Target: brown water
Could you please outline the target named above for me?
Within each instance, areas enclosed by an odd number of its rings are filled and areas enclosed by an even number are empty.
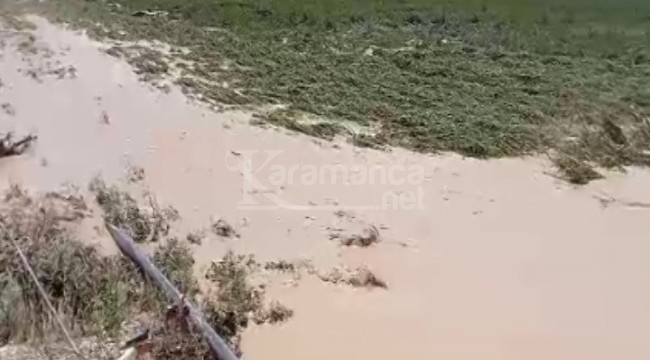
[[[138,81],[128,65],[97,50],[103,45],[37,18],[36,45],[54,52],[50,57],[20,55],[10,37],[0,60],[0,103],[9,102],[15,110],[13,117],[0,111],[0,129],[23,134],[35,131],[40,137],[32,151],[19,157],[0,159],[0,185],[17,182],[37,190],[55,189],[65,182],[83,187],[99,173],[108,181],[122,181],[129,165],[144,166],[147,184],[161,203],[172,203],[182,214],[181,232],[204,227],[217,218],[224,218],[238,229],[242,238],[228,242],[211,238],[194,248],[199,271],[229,248],[254,253],[259,260],[308,259],[323,270],[339,264],[366,265],[388,283],[388,289],[364,290],[324,283],[306,274],[295,286],[271,277],[270,294],[295,310],[295,316],[283,325],[251,327],[243,337],[246,359],[387,359],[400,357],[416,359],[646,359],[650,358],[650,210],[650,171],[634,168],[578,189],[551,177],[552,169],[544,159],[533,158],[480,161],[452,155],[427,156],[396,149],[390,152],[354,148],[344,143],[318,143],[307,137],[249,125],[250,112],[216,112],[187,100],[177,89],[166,95]],[[318,169],[339,164],[352,176],[373,165],[385,170],[401,165],[422,171],[409,185],[397,179],[375,178],[375,183],[343,184],[340,177],[327,173],[321,184],[312,184],[306,174],[309,164]],[[383,242],[365,249],[342,248],[329,238],[333,228],[357,228],[371,223],[379,227]],[[77,68],[75,79],[43,75],[40,82],[24,74],[24,69],[69,66]],[[380,209],[381,201],[389,190],[406,196],[401,209]],[[293,180],[271,186],[269,177],[282,165],[293,170]],[[244,168],[249,150],[254,152],[251,171],[264,187],[247,186]],[[113,245],[105,232],[86,231],[84,239],[108,248]],[[341,219],[333,212],[343,208],[352,219]],[[264,167],[271,150],[282,151]]]

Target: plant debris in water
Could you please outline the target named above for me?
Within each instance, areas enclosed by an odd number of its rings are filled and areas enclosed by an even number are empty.
[[[362,230],[361,234],[345,234],[341,232],[333,232],[330,236],[331,239],[339,240],[341,245],[346,246],[368,247],[380,241],[380,237],[379,230],[373,225],[369,225]]]
[[[586,161],[572,157],[566,154],[560,154],[555,156],[553,160],[560,173],[560,176],[565,180],[573,184],[580,185],[585,185],[591,181],[604,177],[599,173],[590,165]]]
[[[188,247],[174,238],[169,238],[166,243],[160,245],[156,250],[153,257],[153,262],[163,269],[163,273],[176,287],[176,288],[188,298],[194,298],[199,292],[199,288],[198,283],[194,277],[193,273],[194,259]]]
[[[233,237],[239,238],[240,236],[233,226],[231,225],[223,219],[219,219],[213,223],[211,228],[213,233],[219,236],[224,237],[232,238]]]
[[[280,323],[284,322],[293,316],[294,312],[290,309],[277,301],[273,301],[266,305],[262,309],[255,312],[253,316],[253,321],[257,324],[262,324],[266,323],[273,324]]]
[[[213,262],[206,274],[206,278],[216,285],[216,290],[210,294],[204,303],[212,323],[217,324],[221,331],[220,335],[226,338],[234,348],[239,349],[241,331],[246,328],[251,320],[259,324],[268,322],[273,323],[284,321],[293,315],[292,311],[276,302],[265,304],[264,298],[265,291],[263,286],[251,284],[251,277],[261,267],[252,256],[237,255],[229,251],[220,261]]]
[[[145,178],[145,172],[144,168],[136,166],[132,166],[128,168],[127,176],[127,180],[132,183],[142,182]],[[104,113],[104,117],[108,117],[109,116]]]
[[[354,269],[350,269],[345,267],[337,267],[326,273],[318,275],[321,280],[327,282],[335,284],[343,284],[355,287],[375,288],[376,287],[387,289],[388,287],[387,283],[378,277],[367,267],[359,267]]]
[[[107,186],[101,179],[97,178],[90,184],[90,190],[95,194],[97,202],[104,212],[104,219],[108,222],[114,225],[125,229],[136,242],[154,242],[159,240],[170,232],[170,224],[179,218],[178,212],[172,207],[161,208],[156,202],[151,195],[148,196],[149,200],[149,205],[145,207],[140,205],[128,192],[121,190],[115,186]]]
[[[187,234],[186,237],[187,242],[191,244],[197,245],[201,245],[203,238],[205,237],[203,231],[196,231]]]
[[[15,142],[13,138],[13,133],[9,132],[0,138],[0,157],[20,155],[26,151],[38,138],[34,135],[29,135]]]

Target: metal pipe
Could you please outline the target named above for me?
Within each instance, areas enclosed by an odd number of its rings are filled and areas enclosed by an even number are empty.
[[[180,292],[151,261],[151,260],[136,248],[133,239],[124,231],[106,222],[106,226],[117,245],[123,253],[139,266],[144,273],[162,290],[170,303],[177,303],[181,302],[189,310],[189,317],[194,324],[200,329],[214,356],[219,360],[239,360],[226,343],[207,322],[203,314],[194,306],[189,302],[183,298]]]

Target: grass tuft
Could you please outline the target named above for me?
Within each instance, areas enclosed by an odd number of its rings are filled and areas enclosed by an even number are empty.
[[[228,252],[221,260],[213,263],[206,274],[206,278],[216,286],[216,290],[207,297],[204,302],[204,307],[212,323],[216,324],[220,334],[230,342],[234,349],[240,350],[241,333],[249,324],[252,319],[256,324],[269,323],[275,323],[285,321],[293,315],[292,311],[277,302],[265,303],[265,292],[263,286],[254,286],[251,282],[251,278],[260,267],[253,257]]]
[[[97,178],[90,184],[90,190],[95,194],[97,202],[104,212],[104,219],[108,222],[114,225],[125,229],[136,242],[154,242],[159,240],[168,234],[170,229],[170,223],[178,219],[180,214],[172,207],[160,208],[152,197],[148,195],[149,207],[141,206],[128,192],[120,190],[117,186],[107,186],[101,179]]]
[[[187,298],[192,299],[199,293],[199,285],[193,274],[194,259],[188,246],[174,238],[168,240],[165,244],[161,244],[155,251],[152,261],[163,269],[163,273]]]

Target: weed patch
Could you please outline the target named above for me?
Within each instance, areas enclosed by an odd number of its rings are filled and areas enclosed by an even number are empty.
[[[193,272],[194,260],[189,249],[186,245],[182,244],[176,239],[173,238],[168,240],[165,244],[161,244],[156,250],[153,257],[153,262],[163,270],[163,274],[172,282],[181,293],[185,294],[186,298],[193,299],[199,292],[198,283],[194,277]]]
[[[128,313],[126,304],[134,302],[141,292],[138,287],[137,274],[132,266],[121,259],[100,256],[93,248],[84,246],[77,242],[64,225],[61,206],[65,203],[46,198],[34,200],[15,187],[7,196],[0,217],[2,228],[0,243],[0,271],[3,275],[2,285],[8,292],[2,292],[2,298],[11,297],[12,305],[8,312],[4,311],[0,331],[2,335],[0,342],[27,340],[46,336],[55,329],[53,319],[22,263],[11,240],[15,240],[34,268],[51,301],[74,332],[83,334],[117,330]]]
[[[76,336],[116,334],[133,317],[145,314],[152,322],[145,325],[153,328],[151,340],[151,355],[156,359],[210,359],[207,346],[197,331],[189,323],[177,328],[163,316],[169,305],[161,294],[128,259],[120,255],[104,257],[93,248],[77,242],[67,226],[77,220],[66,221],[61,214],[64,206],[79,207],[76,198],[49,196],[34,199],[15,186],[5,196],[0,212],[0,343],[33,341],[58,335],[52,316],[20,260],[11,240],[15,240],[28,258],[47,294],[67,326]],[[227,254],[221,261],[214,263],[207,275],[217,288],[212,293],[200,294],[197,281],[193,275],[194,261],[187,246],[172,238],[160,244],[154,251],[152,260],[161,270],[184,294],[187,300],[200,303],[209,322],[238,352],[241,333],[249,321],[274,323],[286,320],[293,312],[277,302],[266,303],[262,286],[251,286],[250,277],[259,266],[252,257]]]
[[[206,274],[206,278],[216,286],[216,291],[209,295],[204,303],[205,310],[209,315],[210,321],[216,325],[221,330],[220,335],[227,339],[234,348],[239,350],[241,331],[246,328],[251,320],[259,324],[264,323],[274,323],[284,321],[293,315],[292,311],[277,302],[265,303],[265,297],[264,287],[251,285],[251,276],[261,267],[251,256],[237,255],[229,251],[220,261],[214,262]]]
[[[95,194],[97,202],[104,212],[104,219],[108,222],[126,230],[133,239],[137,242],[146,242],[157,241],[168,234],[170,229],[170,223],[178,219],[178,212],[172,207],[161,208],[155,201],[152,196],[148,195],[149,205],[146,207],[142,206],[127,192],[121,190],[115,186],[108,186],[99,178],[93,181],[90,186],[90,190]]]

